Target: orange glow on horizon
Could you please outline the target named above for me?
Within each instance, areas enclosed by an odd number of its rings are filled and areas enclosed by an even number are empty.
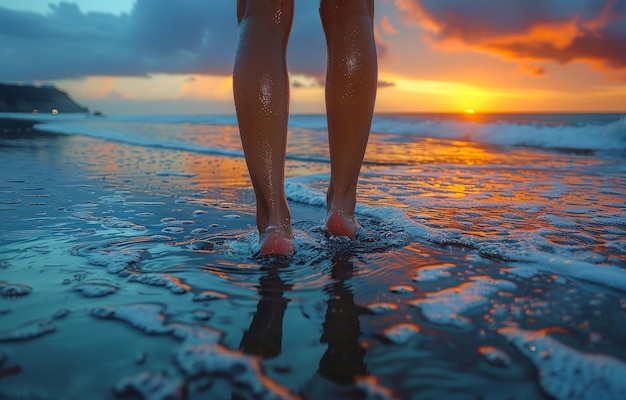
[[[230,99],[232,96],[232,76],[201,75],[195,74],[185,80],[181,85],[176,97],[187,99]]]

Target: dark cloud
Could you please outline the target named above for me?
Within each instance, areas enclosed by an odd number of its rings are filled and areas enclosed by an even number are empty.
[[[509,58],[524,60],[554,61],[562,63],[581,61],[593,64],[596,68],[623,74],[626,80],[626,0],[537,0],[515,1],[487,0],[478,1],[456,0],[396,0],[397,5],[407,19],[421,23],[428,31],[430,40],[437,45],[451,47],[468,47],[499,54]]]
[[[230,75],[237,41],[236,0],[137,0],[130,13],[118,15],[93,12],[83,13],[75,3],[63,2],[52,6],[46,15],[0,8],[0,79],[7,81],[41,81],[97,75],[142,76],[153,73],[189,73]],[[296,15],[289,47],[289,67],[293,73],[311,76],[319,79],[323,77],[326,64],[326,49],[315,1],[296,1]]]
[[[396,85],[395,84],[394,82],[387,81],[383,81],[379,80],[377,83],[377,87],[380,88],[392,87]]]

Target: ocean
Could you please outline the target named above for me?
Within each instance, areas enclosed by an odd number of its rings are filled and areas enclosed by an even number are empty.
[[[234,115],[139,116],[41,115],[1,114],[0,119],[26,119],[37,123],[32,129],[0,127],[0,152],[3,162],[0,195],[0,398],[110,398],[126,395],[149,399],[182,398],[290,398],[445,399],[626,398],[626,202],[626,115],[615,113],[474,114],[377,114],[359,181],[357,217],[363,227],[355,240],[324,235],[325,193],[329,172],[325,115],[290,116],[285,187],[292,211],[296,252],[290,260],[256,258],[255,207]]]

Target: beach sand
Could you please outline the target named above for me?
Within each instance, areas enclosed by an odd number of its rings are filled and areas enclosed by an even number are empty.
[[[254,199],[243,158],[135,146],[92,138],[10,130],[0,137],[2,172],[0,184],[0,399],[108,399],[125,394],[145,399],[322,398],[425,398],[458,399],[624,398],[626,366],[626,302],[622,288],[599,284],[572,273],[551,271],[550,263],[540,266],[500,257],[498,249],[477,249],[469,239],[423,240],[394,224],[395,215],[381,216],[367,210],[387,205],[385,194],[401,190],[393,185],[379,186],[364,168],[365,201],[358,217],[364,227],[357,240],[327,238],[323,230],[324,206],[290,199],[297,252],[292,260],[259,260],[253,256],[256,240]],[[425,207],[406,210],[437,226],[471,226],[486,237],[494,233],[482,217],[493,212],[493,225],[524,218],[524,212],[483,205],[474,199],[475,210],[434,206],[442,200],[434,189]],[[288,176],[325,171],[328,165],[289,161]],[[514,179],[526,179],[503,166],[502,173]],[[623,253],[617,252],[612,264],[623,264]],[[480,160],[490,149],[475,147]],[[440,157],[470,157],[468,151]],[[521,149],[509,157],[531,156]],[[419,184],[427,194],[428,177]],[[436,150],[435,141],[420,143]]]

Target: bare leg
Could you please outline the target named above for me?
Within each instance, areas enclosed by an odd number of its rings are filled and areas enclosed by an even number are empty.
[[[287,255],[293,252],[292,233],[290,222],[290,213],[284,191],[284,175],[289,97],[289,84],[285,57],[287,44],[293,17],[293,0],[238,0],[239,40],[233,75],[234,96],[241,139],[251,180],[255,191],[257,207],[257,222],[260,238],[260,252],[262,256],[277,255]]]
[[[321,0],[320,13],[328,47],[328,61],[326,83],[326,105],[328,122],[331,174],[327,195],[328,211],[326,226],[331,235],[355,237],[359,226],[354,216],[357,183],[368,140],[376,94],[377,76],[377,58],[373,30],[374,0]]]

